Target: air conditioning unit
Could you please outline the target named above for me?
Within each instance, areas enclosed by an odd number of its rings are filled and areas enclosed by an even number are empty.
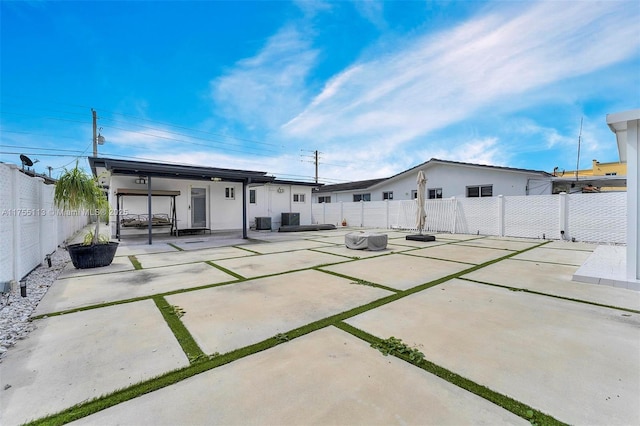
[[[255,220],[256,226],[256,230],[271,230],[271,217],[256,217]]]
[[[299,226],[300,224],[300,213],[281,213],[281,225],[284,226]]]

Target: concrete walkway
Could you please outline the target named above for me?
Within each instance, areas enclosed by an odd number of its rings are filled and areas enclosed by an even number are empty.
[[[570,281],[575,271],[597,246],[580,243],[444,234],[429,244],[406,240],[400,231],[377,230],[389,234],[389,249],[379,252],[355,251],[344,248],[344,235],[355,230],[340,230],[282,234],[251,232],[249,241],[220,235],[156,241],[153,246],[122,243],[112,266],[80,271],[68,267],[36,308],[35,331],[9,351],[0,366],[0,425],[15,425],[58,413],[79,403],[83,414],[76,417],[79,424],[190,424],[364,424],[530,424],[525,413],[529,408],[570,424],[640,425],[640,291]],[[423,353],[430,365],[445,369],[475,385],[467,388],[394,356],[384,356],[366,340],[393,336]],[[492,401],[498,394],[515,401],[504,406]],[[519,404],[529,407],[522,412],[509,407]]]

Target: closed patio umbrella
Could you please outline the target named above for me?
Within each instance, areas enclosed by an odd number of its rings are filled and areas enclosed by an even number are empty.
[[[425,199],[425,192],[426,184],[427,180],[422,170],[419,170],[417,178],[417,225],[420,235],[422,235],[422,231],[425,226],[426,222]]]

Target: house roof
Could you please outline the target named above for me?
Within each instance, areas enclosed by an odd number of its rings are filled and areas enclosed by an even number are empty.
[[[184,165],[136,161],[107,158],[93,157],[89,157],[89,163],[94,175],[98,176],[97,169],[102,167],[113,175],[123,175],[142,176],[161,177],[178,179],[201,180],[219,180],[237,182],[266,183],[274,181],[274,176],[267,176],[266,172],[230,169]]]
[[[389,178],[380,178],[376,179],[373,179],[358,181],[344,183],[331,185],[325,185],[319,188],[314,189],[314,192],[333,192],[348,191],[362,189],[366,189],[379,183],[387,180]]]
[[[442,164],[468,167],[485,168],[497,170],[502,170],[512,172],[536,174],[546,177],[552,176],[551,174],[544,171],[488,165],[460,162],[431,158],[431,159],[418,165],[387,178],[375,179],[360,181],[334,185],[326,185],[315,191],[319,193],[344,191],[373,188],[384,183],[420,169],[426,169],[434,166],[438,164]]]

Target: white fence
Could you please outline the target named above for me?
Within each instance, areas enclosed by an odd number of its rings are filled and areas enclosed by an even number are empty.
[[[87,224],[88,216],[66,216],[58,213],[53,204],[54,186],[44,184],[43,179],[30,177],[20,172],[17,166],[8,164],[0,164],[0,283],[12,280],[19,280],[44,261],[45,256],[56,250],[57,246]]]
[[[499,196],[495,197],[427,200],[425,204],[427,218],[424,230],[428,232],[453,233],[555,239],[573,239],[580,241],[623,244],[626,240],[626,193],[622,192],[611,193],[543,195],[527,196]],[[380,201],[376,202],[333,203],[317,203],[312,206],[312,223],[340,224],[344,218],[349,226],[389,228],[416,230],[417,205],[415,201]]]

